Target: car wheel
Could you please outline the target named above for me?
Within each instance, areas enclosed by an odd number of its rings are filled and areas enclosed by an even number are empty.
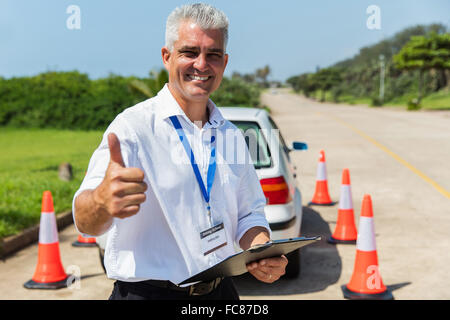
[[[298,249],[294,251],[286,255],[286,256],[288,260],[288,264],[286,267],[285,273],[284,277],[289,279],[296,278],[299,276],[300,272],[300,250]]]
[[[106,273],[106,269],[104,263],[104,256],[105,250],[99,247],[99,254],[101,265],[105,273]]]

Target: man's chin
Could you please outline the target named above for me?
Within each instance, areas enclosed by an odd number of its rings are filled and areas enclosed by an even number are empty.
[[[195,100],[201,100],[208,99],[212,92],[212,90],[203,88],[197,88],[199,87],[195,88],[194,88],[188,91],[191,98]]]

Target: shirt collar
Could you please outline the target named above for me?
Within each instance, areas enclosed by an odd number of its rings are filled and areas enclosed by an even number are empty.
[[[174,115],[178,116],[182,116],[189,122],[191,122],[177,102],[168,88],[168,84],[166,83],[163,88],[159,91],[157,96],[162,99],[163,103],[158,111],[159,111],[161,117],[164,119],[168,118]],[[209,127],[213,128],[217,128],[225,123],[225,119],[222,115],[218,108],[210,98],[207,103],[207,107],[209,110],[209,121],[205,124],[204,129]]]

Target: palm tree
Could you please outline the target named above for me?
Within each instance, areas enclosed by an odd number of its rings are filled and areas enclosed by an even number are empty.
[[[265,86],[267,85],[267,78],[271,71],[269,65],[266,65],[265,67],[256,70],[256,75],[255,73],[256,78],[257,78],[261,79],[262,85]]]
[[[418,89],[418,99],[420,103],[422,96],[422,91],[423,75],[425,71],[434,69],[435,70],[446,70],[450,69],[450,33],[438,34],[436,32],[432,32],[427,36],[413,36],[409,42],[402,48],[398,54],[394,56],[394,62],[396,67],[401,70],[419,70]]]
[[[150,98],[156,95],[164,86],[168,81],[168,72],[164,69],[162,69],[158,72],[153,70],[149,72],[149,78],[141,80],[139,79],[134,79],[128,84],[132,89],[137,91],[141,93]]]

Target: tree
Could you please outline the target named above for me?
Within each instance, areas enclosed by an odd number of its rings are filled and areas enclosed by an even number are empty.
[[[261,79],[261,83],[265,86],[267,85],[267,78],[271,71],[269,66],[267,65],[264,67],[256,70],[256,75],[255,73],[256,78]]]
[[[226,77],[223,77],[220,87],[212,93],[211,98],[217,106],[238,106],[255,107],[259,107],[260,103],[260,95],[261,91],[260,87],[255,84],[249,83],[244,80],[244,79],[236,77],[230,79]]]
[[[298,85],[298,80],[300,76],[291,76],[293,77],[289,77],[286,81],[286,83],[290,85],[295,92],[299,92],[300,89]]]
[[[156,95],[164,86],[168,81],[168,73],[165,69],[161,69],[159,72],[152,71],[151,70],[149,74],[151,78],[142,80],[137,79],[133,79],[129,84],[130,88],[139,92],[150,98]]]
[[[401,70],[419,70],[418,89],[418,99],[420,103],[422,96],[422,91],[423,73],[427,70],[450,70],[450,33],[438,34],[436,32],[432,32],[427,36],[413,36],[407,44],[401,49],[399,53],[395,55],[393,59],[396,67]],[[443,82],[447,83],[446,78]]]
[[[342,80],[341,73],[341,69],[333,67],[328,68],[324,68],[315,73],[312,78],[313,82],[317,88],[322,90],[322,94],[321,101],[325,101],[325,96],[326,92],[335,86],[339,84]]]
[[[255,74],[252,73],[248,74],[242,74],[236,71],[234,71],[232,75],[232,79],[235,79],[242,80],[247,83],[251,83],[251,84],[255,83]]]

